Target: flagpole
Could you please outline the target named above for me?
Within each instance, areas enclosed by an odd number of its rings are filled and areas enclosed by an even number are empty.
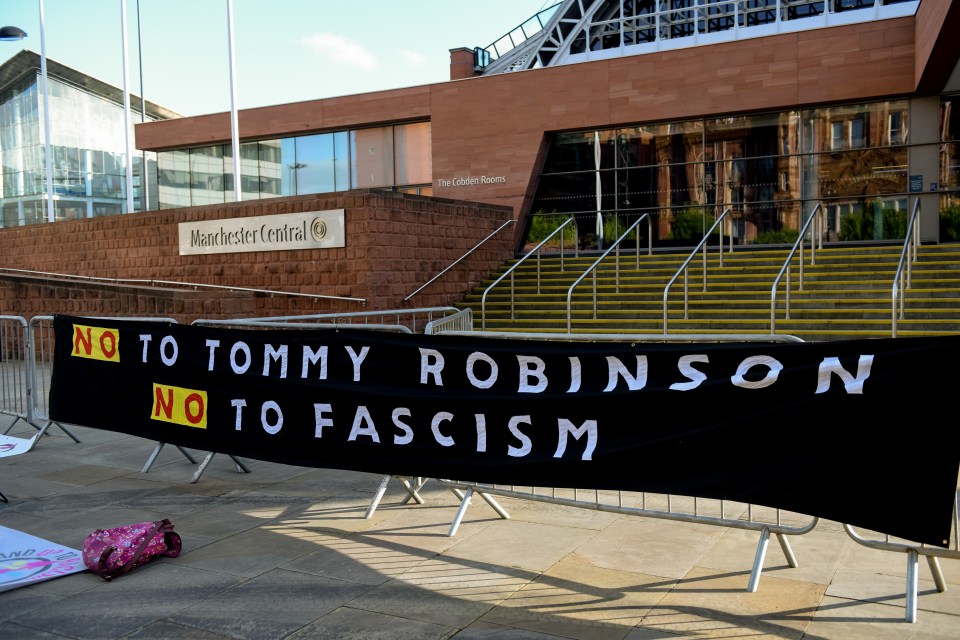
[[[124,108],[124,127],[126,170],[126,191],[127,213],[132,213],[134,209],[133,186],[133,159],[130,135],[130,96],[128,86],[129,79],[128,66],[127,25],[126,0],[120,0],[121,10],[122,61]]]
[[[236,103],[236,84],[234,38],[233,0],[227,0],[228,28],[228,39],[231,101],[231,131],[233,158],[234,192],[234,198],[236,202],[241,202],[240,149],[238,131],[238,119]]]
[[[41,77],[43,100],[43,106],[45,161],[47,208],[47,218],[50,223],[55,221],[52,162],[50,123],[49,96],[47,77],[47,61],[45,41],[44,0],[39,0],[39,9],[41,40]]]

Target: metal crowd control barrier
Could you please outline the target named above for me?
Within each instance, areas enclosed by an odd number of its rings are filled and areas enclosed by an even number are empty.
[[[215,323],[220,326],[255,324],[259,326],[283,326],[299,328],[309,325],[313,328],[337,328],[348,325],[354,328],[365,328],[395,330],[399,325],[405,328],[411,333],[420,333],[431,323],[463,312],[455,307],[423,307],[417,308],[372,311],[269,317],[240,318],[232,320],[198,320],[193,323]]]
[[[14,423],[21,420],[26,421],[28,417],[29,398],[28,391],[29,373],[26,366],[27,358],[27,350],[26,320],[21,317],[2,315],[0,319],[0,413],[15,417]]]
[[[938,592],[942,593],[947,590],[947,584],[942,572],[939,561],[940,558],[960,560],[960,488],[958,488],[954,502],[954,507],[951,539],[946,542],[946,547],[933,547],[873,532],[862,532],[850,525],[844,524],[844,529],[849,536],[860,545],[877,550],[905,553],[907,557],[905,621],[912,623],[917,621],[919,556],[925,556]]]
[[[749,593],[757,590],[771,534],[776,537],[790,567],[795,568],[799,566],[786,536],[805,534],[813,530],[820,518],[750,504],[686,496],[637,492],[588,490],[572,488],[525,487],[481,483],[461,480],[437,479],[440,484],[449,488],[461,502],[447,535],[455,536],[475,493],[479,495],[502,519],[509,519],[509,514],[492,496],[498,496],[614,513],[757,531],[760,535],[748,587]],[[433,333],[540,340],[591,341],[672,342],[803,342],[800,338],[788,335],[674,335],[670,334],[652,335],[562,334],[446,331],[440,322],[431,327]],[[400,504],[407,504],[412,500],[422,505],[425,501],[419,492],[427,481],[424,477],[387,476],[382,479],[364,516],[371,519],[382,499],[391,479],[398,481],[407,492]],[[654,507],[658,502],[663,508]]]
[[[454,332],[464,332],[473,335],[473,311],[469,307],[444,317],[430,322],[425,326],[424,331],[425,335]]]
[[[33,321],[28,324],[25,318],[17,316],[0,316],[0,413],[13,416],[14,420],[4,432],[4,436],[21,420],[39,431],[32,443],[36,444],[51,426],[56,426],[78,444],[80,439],[63,425],[52,421],[46,416],[47,388],[52,361],[48,359],[47,352],[52,353],[52,341],[49,350],[44,338],[44,332],[36,327]]]

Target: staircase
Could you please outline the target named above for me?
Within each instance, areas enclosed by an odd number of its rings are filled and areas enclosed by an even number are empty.
[[[752,335],[788,334],[806,341],[893,337],[893,281],[902,251],[901,245],[845,246],[818,249],[812,264],[809,250],[804,254],[803,285],[800,289],[799,257],[794,256],[790,273],[790,310],[786,314],[786,277],[778,283],[774,328],[771,332],[771,290],[789,250],[738,248],[723,253],[722,267],[716,246],[708,250],[706,288],[703,284],[703,254],[692,259],[687,272],[688,304],[685,318],[683,275],[672,284],[668,298],[667,334]],[[658,253],[638,256],[621,254],[618,289],[615,257],[611,255],[596,270],[596,314],[593,299],[593,275],[586,276],[572,294],[569,333],[664,334],[664,288],[689,255],[689,250],[682,253]],[[475,330],[513,332],[568,333],[568,290],[598,256],[564,257],[562,270],[559,256],[544,255],[541,259],[538,291],[536,258],[529,258],[513,271],[514,297],[512,318],[510,275],[487,293],[486,304],[482,305],[484,291],[517,261],[509,262],[466,295],[459,306],[473,308]],[[960,244],[920,246],[904,300],[904,315],[897,320],[896,337],[960,334]]]

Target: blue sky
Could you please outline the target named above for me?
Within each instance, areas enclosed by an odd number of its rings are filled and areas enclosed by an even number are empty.
[[[556,0],[484,0],[480,2],[442,0],[233,0],[237,103],[240,109],[448,81],[450,48],[487,46],[544,8],[554,5]],[[139,0],[139,48],[142,52],[142,93],[150,100],[187,116],[230,110],[230,78],[226,0]],[[121,0],[43,0],[46,55],[52,59],[122,88]],[[23,48],[41,52],[40,0],[0,0],[0,25],[18,26],[29,34],[23,41],[0,42],[0,60],[5,60]],[[129,91],[139,96],[141,83],[137,25],[138,0],[126,0]]]

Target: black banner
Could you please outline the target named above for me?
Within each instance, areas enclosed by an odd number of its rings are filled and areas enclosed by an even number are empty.
[[[155,322],[123,321],[57,316],[50,416],[55,421],[115,431],[191,448],[295,465],[531,486],[643,491],[739,501],[805,513],[941,547],[949,538],[960,460],[960,432],[945,401],[957,393],[956,364],[960,358],[960,337],[880,339],[814,343],[679,343],[543,341],[508,338],[412,335],[360,329],[325,330],[212,328]]]

